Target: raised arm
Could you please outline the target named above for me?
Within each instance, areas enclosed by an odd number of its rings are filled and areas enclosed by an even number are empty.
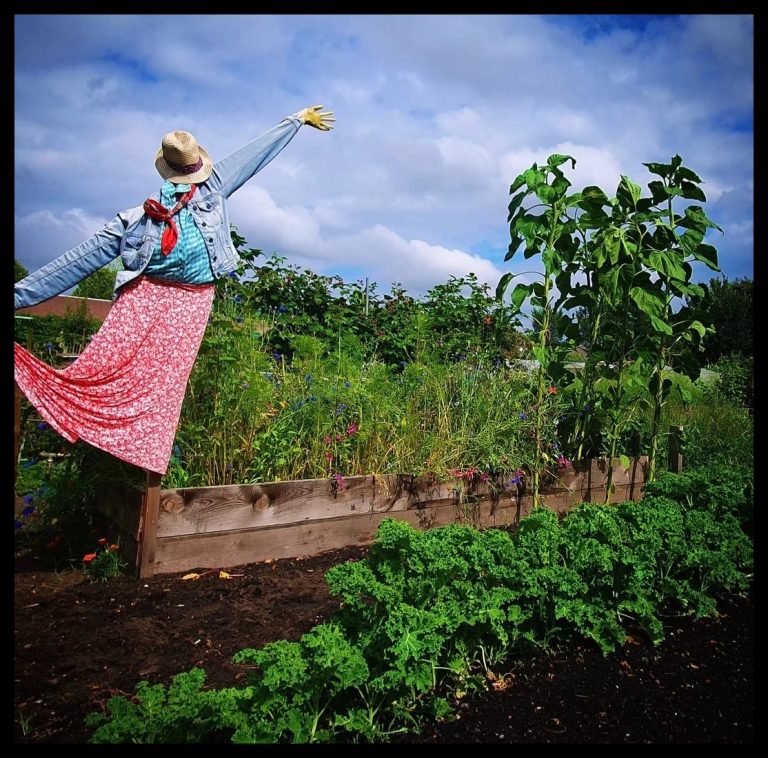
[[[322,104],[306,108],[286,118],[274,127],[214,164],[212,173],[207,183],[215,190],[220,191],[226,198],[232,194],[270,162],[291,140],[304,123],[322,131],[328,131],[333,128],[331,122],[336,121],[331,111],[323,111]]]

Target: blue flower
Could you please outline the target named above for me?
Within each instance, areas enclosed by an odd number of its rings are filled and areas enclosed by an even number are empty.
[[[24,508],[21,512],[21,513],[24,517],[28,517],[32,515],[35,511],[35,507],[31,505],[29,505]]]
[[[23,497],[23,502],[28,505],[31,505],[34,501],[34,499],[32,495],[28,494]]]
[[[235,317],[234,320],[237,323],[243,323],[244,321],[243,317]]]
[[[558,441],[555,441],[551,443],[551,449],[553,450],[557,450],[559,446],[557,442]]]
[[[312,382],[312,376],[311,374],[307,374],[304,378],[305,382],[308,383],[308,384]]]
[[[47,423],[43,422],[41,422],[36,425],[37,430],[42,431],[46,430],[49,428]]]
[[[287,312],[288,311],[287,307],[281,304],[278,308],[277,311],[282,314]]]
[[[243,302],[243,297],[240,295],[233,295],[232,298],[234,302],[239,304]]]
[[[271,373],[273,372],[265,372],[264,376],[268,381],[272,381],[274,377],[275,376]]]
[[[345,381],[344,383],[344,387],[346,388],[350,388],[351,387],[351,383],[349,381]]]
[[[521,412],[519,415],[519,419],[522,420],[526,420],[527,416],[528,415],[524,412]]]
[[[274,360],[279,362],[282,358],[283,357],[281,353],[279,352],[275,352],[272,357],[273,357]]]
[[[337,415],[343,413],[343,411],[347,408],[347,404],[345,403],[339,403],[336,408],[335,412]]]
[[[24,525],[23,522],[16,520],[15,523],[15,530],[17,531],[22,529]]]
[[[238,274],[236,272],[232,271],[233,272],[229,272],[228,276],[233,279],[237,279],[238,278]]]

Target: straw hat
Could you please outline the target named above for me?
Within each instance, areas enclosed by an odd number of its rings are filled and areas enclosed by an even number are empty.
[[[197,183],[204,182],[210,175],[212,171],[212,162],[210,156],[198,143],[193,135],[185,131],[173,131],[164,135],[161,148],[157,153],[155,163],[157,170],[163,178],[175,183]]]

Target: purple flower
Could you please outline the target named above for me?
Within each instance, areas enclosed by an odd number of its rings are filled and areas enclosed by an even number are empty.
[[[272,357],[273,357],[274,360],[278,362],[281,361],[282,357],[283,357],[281,353],[279,352],[275,352]]]
[[[34,499],[32,495],[28,494],[23,497],[23,502],[28,505],[31,505],[34,501]]]
[[[49,428],[47,423],[43,422],[41,422],[36,425],[37,430],[42,431],[46,430]]]
[[[17,531],[22,529],[24,525],[23,522],[16,520],[15,523],[15,530]]]
[[[347,408],[347,404],[343,403],[339,403],[336,408],[335,414],[338,415],[342,413]]]
[[[519,419],[522,420],[526,420],[527,416],[527,414],[523,412],[522,411],[519,415]]]
[[[278,308],[277,311],[282,314],[286,313],[288,311],[287,307],[281,304]]]
[[[240,295],[233,295],[232,298],[234,302],[239,304],[243,302],[243,297]]]
[[[233,271],[231,272],[229,272],[228,276],[233,279],[237,279],[238,277],[237,273]]]
[[[28,517],[32,515],[35,511],[35,507],[31,505],[29,505],[22,510],[21,513],[24,517]]]

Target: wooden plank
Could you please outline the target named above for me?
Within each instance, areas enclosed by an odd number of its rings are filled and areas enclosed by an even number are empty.
[[[390,475],[347,477],[343,490],[335,491],[327,479],[300,480],[272,483],[163,490],[160,496],[160,508],[158,520],[158,538],[292,524],[359,513],[392,513],[405,511],[425,503],[455,502],[458,496],[456,482],[438,482],[427,476]],[[552,493],[570,491],[576,499],[595,500],[588,496],[589,490],[604,486],[607,479],[607,464],[589,462],[575,465],[574,470],[562,472],[558,481],[549,488]],[[471,499],[477,497],[494,499],[506,494],[497,492],[502,482],[477,482],[464,488],[464,496]],[[615,485],[643,482],[645,469],[636,463],[627,470],[617,466]]]
[[[156,546],[158,515],[160,498],[160,488],[161,474],[147,471],[146,490],[142,507],[139,530],[139,538],[136,565],[139,578],[146,578],[154,575],[154,566]]]
[[[406,521],[417,528],[426,529],[457,522],[482,527],[514,525],[532,510],[532,496],[513,497],[505,496],[493,502],[487,499],[462,508],[456,501],[441,500],[405,510],[350,513],[332,518],[309,520],[298,523],[206,533],[171,536],[158,536],[153,568],[155,573],[172,573],[198,568],[223,568],[272,559],[312,555],[346,546],[369,544],[374,538],[379,524],[387,517]],[[545,507],[560,513],[566,513],[582,500],[582,492],[564,492],[544,496]],[[611,502],[619,502],[627,498],[631,485],[618,485]],[[594,501],[603,503],[606,488],[597,488],[591,492]]]

